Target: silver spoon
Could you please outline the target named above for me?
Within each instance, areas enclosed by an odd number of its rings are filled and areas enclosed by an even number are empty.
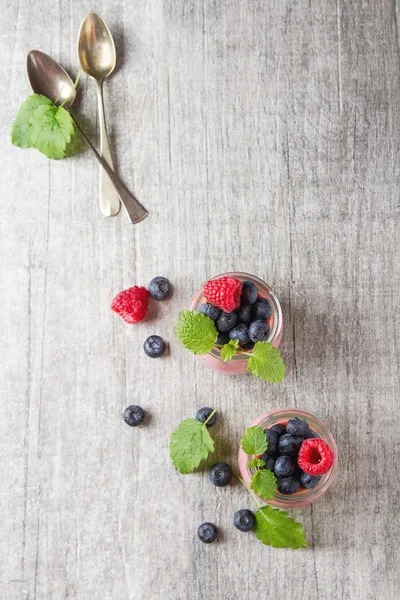
[[[64,69],[49,56],[42,52],[34,50],[30,52],[27,57],[27,70],[32,89],[36,93],[41,94],[60,104],[65,101],[64,108],[69,110],[75,99],[76,93],[73,82]],[[80,132],[85,141],[107,173],[119,195],[120,199],[126,210],[131,223],[137,223],[144,219],[148,214],[146,210],[127,189],[117,176],[113,170],[98,152],[90,140],[83,131],[72,115],[71,115],[77,128]]]
[[[78,54],[80,63],[84,72],[97,82],[97,95],[100,130],[100,153],[113,169],[113,164],[107,136],[103,96],[103,82],[114,70],[116,63],[116,53],[113,38],[107,26],[97,14],[90,12],[81,24],[78,39]],[[101,167],[99,184],[100,202],[100,208],[104,215],[111,216],[117,214],[120,208],[119,198],[112,186],[105,170]]]

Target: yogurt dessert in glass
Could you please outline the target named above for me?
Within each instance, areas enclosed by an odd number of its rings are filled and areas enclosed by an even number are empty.
[[[231,277],[243,282],[250,282],[256,286],[258,293],[257,299],[265,298],[269,301],[271,308],[271,316],[265,320],[269,326],[269,335],[265,341],[270,342],[273,346],[278,347],[282,338],[283,326],[282,309],[278,298],[269,285],[257,277],[253,275],[241,272],[227,272],[214,277],[211,281],[217,280],[223,277]],[[227,374],[241,374],[246,372],[250,349],[246,349],[246,355],[242,349],[227,362],[223,362],[221,358],[221,348],[216,344],[209,353],[198,357],[201,362],[213,370]],[[188,307],[190,311],[199,311],[200,307],[208,301],[204,296],[204,289],[202,288],[196,293]],[[240,318],[238,318],[236,325],[240,322]]]
[[[271,459],[270,471],[274,472],[277,456],[282,455],[279,449],[279,440],[283,435],[287,435],[286,426],[289,421],[295,418],[306,421],[310,429],[306,437],[301,438],[302,446],[299,447],[300,452],[293,452],[284,456],[290,456],[296,464],[302,450],[303,444],[310,439],[310,445],[318,445],[318,440],[325,442],[332,454],[331,466],[327,472],[318,476],[318,481],[310,480],[311,475],[304,479],[311,488],[307,489],[300,483],[298,491],[288,494],[282,493],[277,489],[273,498],[266,502],[274,506],[285,509],[300,508],[312,503],[323,495],[334,481],[337,472],[338,456],[336,444],[332,434],[324,423],[312,414],[296,409],[277,409],[260,416],[251,426],[255,425],[265,430],[275,429],[279,435],[277,440],[275,435],[272,443],[275,447],[270,446],[271,456],[265,457],[267,463],[265,468],[269,467],[267,458]],[[250,486],[254,470],[249,468],[250,456],[245,454],[240,447],[238,459],[240,473],[245,485]],[[295,470],[292,474],[293,478],[301,481],[302,472],[297,463]],[[313,448],[310,457],[311,462],[318,463],[318,450]],[[278,472],[277,480],[278,486],[280,477]],[[279,425],[282,427],[274,427]]]

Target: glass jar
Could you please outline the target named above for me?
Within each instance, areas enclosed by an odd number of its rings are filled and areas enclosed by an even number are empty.
[[[313,488],[308,490],[301,488],[297,493],[290,495],[281,494],[278,490],[272,500],[264,502],[283,509],[300,508],[312,503],[323,495],[334,481],[336,475],[338,462],[338,453],[336,443],[331,433],[324,423],[310,413],[296,409],[278,409],[263,415],[250,425],[252,426],[256,425],[264,429],[269,428],[278,423],[285,425],[289,419],[296,417],[306,419],[311,429],[320,435],[320,436],[330,447],[334,455],[334,461],[332,467],[329,472],[321,476],[319,483]],[[240,474],[246,485],[250,486],[251,479],[254,471],[248,467],[251,457],[245,454],[240,447],[238,457]]]
[[[258,288],[258,296],[268,299],[272,308],[272,315],[267,321],[270,327],[270,334],[267,341],[278,348],[282,337],[283,327],[282,309],[279,300],[269,285],[253,275],[241,272],[227,272],[212,278],[217,279],[225,276],[232,277],[244,281],[251,281]],[[247,372],[247,363],[249,356],[240,351],[230,360],[224,363],[221,359],[220,354],[220,348],[216,346],[206,355],[197,357],[202,363],[216,371],[228,374],[241,374]],[[207,302],[203,294],[203,289],[200,289],[193,298],[189,306],[189,310],[197,310],[203,302]]]

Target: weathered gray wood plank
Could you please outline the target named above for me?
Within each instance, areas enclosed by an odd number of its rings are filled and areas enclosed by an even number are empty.
[[[390,0],[260,2],[175,0],[99,1],[95,7],[115,33],[121,65],[105,88],[108,122],[119,171],[151,213],[149,219],[133,228],[124,217],[102,220],[98,208],[98,167],[87,153],[66,161],[50,162],[36,152],[14,148],[9,143],[10,123],[28,88],[24,73],[25,53],[34,47],[49,53],[73,73],[77,72],[76,37],[81,19],[94,7],[88,0],[67,4],[21,0],[0,7],[3,96],[0,139],[1,373],[3,415],[0,424],[0,599],[18,599],[238,599],[254,596],[317,600],[391,600],[399,596],[398,557],[399,520],[398,447],[399,313],[400,281],[399,197],[400,131],[398,6]],[[258,414],[270,408],[296,406],[315,413],[328,422],[340,447],[340,467],[337,483],[321,501],[296,515],[304,523],[310,547],[300,552],[270,550],[232,527],[233,511],[252,504],[239,484],[216,491],[205,474],[178,476],[168,461],[168,438],[175,425],[205,403],[219,408],[217,456],[234,463],[241,432]],[[239,269],[255,273],[271,283],[283,301],[285,324],[283,351],[289,370],[284,384],[274,387],[248,377],[226,378],[207,370],[177,344],[172,330],[175,317],[202,281],[222,271]],[[113,295],[123,287],[147,283],[156,274],[166,274],[176,287],[173,300],[160,305],[157,316],[137,327],[126,326],[108,308]],[[83,77],[79,113],[93,135],[96,128],[95,85]],[[151,421],[140,431],[130,430],[120,421],[123,408],[137,400],[151,413]],[[140,349],[148,334],[159,333],[171,343],[170,357],[151,362]],[[197,526],[206,519],[215,522],[224,533],[217,545],[206,547],[196,540]]]

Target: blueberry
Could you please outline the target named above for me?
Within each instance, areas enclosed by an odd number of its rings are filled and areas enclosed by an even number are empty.
[[[271,429],[265,429],[264,432],[266,436],[268,444],[268,447],[265,453],[266,455],[271,456],[275,454],[276,453],[278,444],[279,436],[277,432]]]
[[[274,471],[275,463],[275,458],[271,457],[273,456],[268,456],[265,452],[265,454],[263,454],[261,458],[266,462],[265,466],[259,468],[267,470]]]
[[[125,410],[123,416],[124,421],[130,426],[135,427],[141,425],[143,422],[145,417],[145,413],[143,409],[139,406],[135,405],[129,405]]]
[[[300,478],[300,481],[304,488],[309,489],[311,489],[316,486],[319,482],[321,478],[320,476],[313,476],[303,472]]]
[[[278,435],[280,436],[285,434],[286,432],[286,427],[283,425],[279,423],[277,423],[271,427],[271,430],[277,431]]]
[[[244,281],[243,284],[241,298],[241,304],[246,305],[250,305],[254,304],[257,300],[258,296],[258,290],[256,286],[252,282],[248,281]]]
[[[276,476],[280,478],[284,478],[289,477],[293,475],[296,465],[295,461],[291,457],[286,455],[282,455],[276,459],[274,471]]]
[[[288,433],[300,437],[306,437],[310,430],[308,422],[304,419],[299,419],[298,417],[294,417],[288,421],[286,427]]]
[[[214,485],[218,487],[222,487],[228,485],[232,479],[233,474],[230,467],[226,463],[220,462],[212,466],[210,470],[209,475],[210,482]]]
[[[243,532],[247,532],[254,528],[255,524],[255,516],[253,512],[247,509],[242,509],[234,513],[234,524],[237,529]]]
[[[166,349],[166,345],[164,341],[160,336],[156,335],[151,335],[153,336],[148,337],[144,343],[143,347],[146,355],[152,358],[156,358],[160,357],[165,353]]]
[[[288,455],[297,455],[303,441],[303,439],[293,435],[289,434],[283,434],[279,439],[278,447],[281,454]]]
[[[203,314],[213,320],[216,321],[221,313],[221,310],[213,305],[209,303],[204,303],[199,307],[198,312]]]
[[[270,332],[270,328],[268,324],[264,321],[260,320],[256,320],[250,325],[249,330],[249,336],[251,340],[255,343],[259,341],[265,341],[268,339]]]
[[[201,541],[205,543],[212,543],[217,537],[218,531],[216,527],[212,523],[206,522],[199,526],[198,531],[198,536]]]
[[[242,344],[242,349],[247,350],[251,350],[253,349],[255,344],[254,342],[250,340],[250,341],[243,345]]]
[[[254,308],[255,319],[267,319],[271,317],[272,313],[272,308],[270,302],[265,298],[261,298],[256,301]]]
[[[283,478],[277,479],[277,488],[280,493],[288,495],[293,494],[299,491],[300,487],[300,481],[293,477]]]
[[[233,340],[238,339],[241,346],[246,343],[250,341],[248,333],[248,325],[244,323],[240,323],[240,324],[234,326],[229,332],[229,336],[231,340]]]
[[[321,436],[316,432],[310,429],[308,434],[305,436],[304,437],[305,439],[316,438],[321,438]]]
[[[152,297],[156,300],[162,300],[167,297],[170,291],[170,282],[166,278],[161,276],[157,276],[150,281],[149,288],[149,292]]]
[[[223,333],[219,333],[216,340],[216,344],[221,346],[227,343],[229,343],[230,339],[228,332],[221,332]]]
[[[208,407],[203,407],[197,411],[196,416],[195,418],[203,423],[207,420],[213,411],[213,409]],[[212,417],[207,423],[207,427],[211,427],[215,423],[217,415],[216,416],[216,412]]]
[[[252,321],[253,315],[253,309],[251,305],[244,305],[239,308],[237,312],[238,320],[241,322],[245,323],[249,323]]]
[[[217,328],[219,332],[226,332],[230,330],[235,325],[237,320],[237,316],[236,312],[226,313],[227,312],[222,312],[216,322]]]

